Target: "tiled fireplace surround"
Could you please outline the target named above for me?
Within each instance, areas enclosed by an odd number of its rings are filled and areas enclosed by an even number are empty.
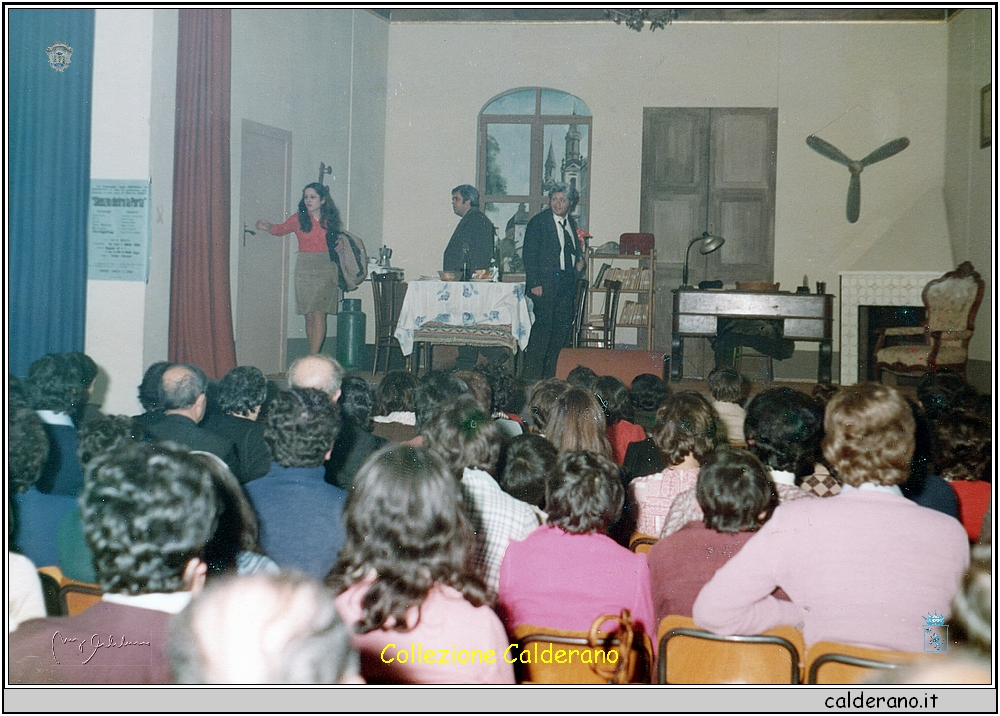
[[[857,383],[859,359],[858,308],[862,306],[923,306],[921,293],[925,285],[930,281],[941,276],[943,272],[850,271],[840,273],[840,378],[842,386]]]

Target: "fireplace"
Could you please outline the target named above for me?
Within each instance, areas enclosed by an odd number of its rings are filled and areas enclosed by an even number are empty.
[[[881,329],[897,327],[910,327],[922,325],[926,312],[925,306],[873,306],[863,305],[858,307],[858,380],[874,381],[878,383],[879,377],[876,372],[873,358],[879,332]]]
[[[840,356],[841,364],[840,377],[842,385],[849,385],[868,378],[866,374],[871,357],[866,337],[859,336],[860,308],[866,306],[866,314],[870,319],[872,307],[923,307],[922,292],[925,285],[930,281],[941,276],[947,269],[933,272],[852,271],[840,273]],[[868,351],[862,360],[861,351]]]

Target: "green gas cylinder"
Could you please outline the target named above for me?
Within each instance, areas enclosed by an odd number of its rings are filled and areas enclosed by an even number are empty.
[[[360,369],[365,351],[366,325],[366,317],[361,308],[361,300],[344,298],[342,302],[342,306],[337,318],[337,358],[343,367],[349,371]]]

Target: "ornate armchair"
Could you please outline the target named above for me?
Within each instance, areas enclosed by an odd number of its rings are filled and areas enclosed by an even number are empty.
[[[923,326],[887,328],[879,333],[875,349],[875,363],[881,377],[881,370],[893,373],[919,373],[936,372],[943,368],[954,370],[964,377],[968,358],[968,345],[974,332],[975,320],[984,292],[984,281],[967,260],[953,270],[927,284],[921,294],[927,316]],[[889,345],[889,341],[901,338],[910,340],[900,345]]]

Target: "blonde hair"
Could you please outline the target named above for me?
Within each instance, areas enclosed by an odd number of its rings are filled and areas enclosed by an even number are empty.
[[[546,424],[546,436],[561,453],[569,451],[589,451],[612,458],[612,450],[607,437],[605,414],[593,393],[581,388],[570,388],[557,399]]]
[[[864,483],[880,485],[900,485],[908,479],[915,443],[915,422],[911,407],[897,390],[889,386],[866,382],[842,388],[827,404],[824,423],[825,435],[822,445],[823,454],[840,479],[846,484],[857,487]]]

